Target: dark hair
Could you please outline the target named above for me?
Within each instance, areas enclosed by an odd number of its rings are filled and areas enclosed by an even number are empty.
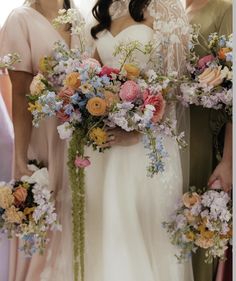
[[[109,9],[111,5],[114,1],[121,1],[119,0],[98,0],[96,4],[94,6],[92,10],[92,13],[94,17],[98,22],[98,24],[91,28],[91,34],[93,38],[97,39],[97,34],[102,31],[106,29],[110,30],[112,19],[111,21],[111,16],[109,13]],[[151,0],[130,0],[129,7],[129,11],[130,15],[136,22],[140,22],[144,20],[144,9],[149,5],[150,1]]]
[[[64,0],[63,7],[63,8],[67,10],[71,8],[70,0]]]

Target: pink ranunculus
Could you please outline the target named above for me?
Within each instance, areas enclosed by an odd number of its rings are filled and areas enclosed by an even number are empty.
[[[151,105],[155,107],[155,111],[153,116],[152,121],[155,123],[159,122],[162,118],[164,114],[165,110],[166,103],[161,92],[156,94],[150,94],[149,90],[146,90],[143,95],[144,101],[144,106],[149,105]]]
[[[69,121],[70,117],[70,116],[65,113],[64,110],[61,110],[57,112],[56,115],[59,119],[60,120],[63,122],[65,122]]]
[[[128,80],[122,85],[119,93],[120,98],[124,101],[128,102],[132,102],[140,96],[140,88],[137,83],[131,80]]]
[[[214,56],[212,55],[208,55],[203,57],[198,61],[198,68],[202,69],[206,69],[204,68],[206,67],[208,63],[212,62],[214,60]]]
[[[101,65],[99,61],[93,58],[85,58],[87,59],[83,59],[82,62],[81,67],[86,67],[84,66],[88,65],[92,68],[100,67]]]
[[[75,166],[79,168],[84,168],[88,167],[91,163],[89,159],[89,157],[81,157],[77,156],[75,160]]]
[[[99,74],[100,77],[106,75],[109,77],[111,77],[112,74],[119,74],[120,70],[115,68],[112,68],[107,66],[103,66],[102,69]]]
[[[70,103],[70,99],[72,95],[73,97],[74,93],[74,90],[72,89],[67,88],[63,88],[58,94],[58,95],[64,102],[64,103],[68,104],[66,103]]]

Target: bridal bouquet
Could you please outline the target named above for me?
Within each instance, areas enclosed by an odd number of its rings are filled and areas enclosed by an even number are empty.
[[[0,232],[7,234],[9,238],[18,237],[22,240],[22,246],[20,249],[27,256],[31,256],[36,252],[43,253],[44,250],[48,241],[47,234],[48,231],[56,231],[60,230],[60,226],[57,221],[57,216],[55,212],[55,208],[50,190],[48,190],[48,172],[46,168],[39,169],[35,166],[30,166],[35,170],[31,177],[25,176],[19,181],[7,183],[1,182],[0,185]]]
[[[216,33],[210,34],[207,49],[208,55],[201,58],[197,57],[194,51],[194,47],[198,42],[197,27],[195,27],[192,37],[192,42],[190,52],[190,59],[188,65],[187,65],[190,77],[190,81],[181,84],[181,90],[182,94],[179,98],[184,105],[188,105],[193,104],[207,108],[220,109],[225,109],[231,116],[232,112],[232,104],[233,92],[232,85],[233,73],[232,69],[233,59],[233,41],[232,35],[228,36],[224,35],[220,36]]]
[[[224,260],[224,254],[232,237],[232,201],[228,193],[220,190],[208,190],[204,192],[196,192],[193,188],[192,191],[185,193],[179,203],[179,205],[172,216],[169,222],[164,222],[163,224],[170,236],[171,242],[180,248],[180,255],[177,257],[180,262],[187,259],[191,256],[191,252],[195,252],[199,248],[206,249],[206,258],[205,262],[210,263],[212,262],[213,258],[218,257]]]
[[[136,41],[127,44],[121,43],[114,52],[114,56],[120,55],[120,68],[115,68],[108,66],[101,66],[99,62],[88,55],[83,47],[71,50],[62,43],[57,42],[51,56],[42,58],[40,62],[40,71],[34,78],[30,87],[29,108],[33,116],[33,124],[37,127],[42,119],[54,116],[62,123],[57,128],[61,139],[69,140],[68,161],[70,184],[72,192],[73,239],[74,245],[74,275],[76,281],[80,273],[80,278],[84,281],[84,220],[85,198],[84,168],[90,165],[90,159],[85,153],[85,147],[91,146],[100,152],[104,151],[104,147],[109,137],[107,128],[120,128],[128,132],[133,131],[140,132],[144,137],[144,146],[148,151],[150,164],[147,168],[149,177],[164,171],[164,159],[168,156],[163,141],[163,134],[176,139],[180,145],[184,145],[184,135],[175,135],[175,123],[164,117],[166,105],[173,97],[172,90],[177,80],[174,73],[171,77],[160,76],[153,70],[144,70],[132,61],[133,52],[138,50],[144,54],[149,54],[152,50],[151,44],[144,46]],[[62,23],[72,23],[73,21],[67,13],[74,14],[70,12],[60,11],[60,15],[56,20],[57,24]],[[84,40],[79,32],[80,43]]]

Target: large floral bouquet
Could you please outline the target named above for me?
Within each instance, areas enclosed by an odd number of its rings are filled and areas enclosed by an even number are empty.
[[[189,62],[187,65],[190,77],[190,81],[181,84],[181,89],[182,95],[178,98],[186,105],[193,104],[207,108],[220,109],[225,109],[231,116],[232,112],[232,99],[233,95],[232,84],[233,74],[232,70],[233,58],[232,54],[233,52],[233,48],[232,35],[228,36],[224,35],[220,36],[216,33],[210,34],[208,43],[205,48],[208,53],[209,54],[201,58],[196,55],[194,50],[196,45],[198,44],[198,36],[199,32],[197,26],[194,26],[190,48],[190,57]]]
[[[22,240],[22,246],[20,249],[27,256],[31,256],[36,252],[43,253],[44,250],[48,241],[47,235],[49,230],[52,231],[59,231],[61,228],[57,220],[57,215],[55,212],[55,208],[51,193],[48,187],[48,172],[46,168],[38,169],[35,165],[30,166],[34,171],[31,177],[25,176],[20,180],[8,183],[0,182],[0,232],[7,234],[9,238],[18,237]]]
[[[167,103],[174,98],[173,87],[177,80],[174,73],[171,77],[160,76],[153,70],[142,69],[134,60],[134,54],[137,50],[145,55],[152,53],[152,44],[143,45],[136,41],[131,42],[122,43],[115,49],[114,56],[119,56],[120,64],[119,69],[108,66],[102,67],[98,61],[89,57],[84,48],[72,49],[59,42],[55,44],[52,56],[42,58],[40,62],[40,72],[34,78],[30,87],[29,108],[33,116],[33,124],[38,127],[41,120],[53,116],[59,119],[61,123],[57,128],[61,138],[69,141],[69,157],[68,162],[70,181],[72,192],[73,233],[74,249],[74,277],[76,281],[80,272],[81,280],[84,280],[84,219],[85,197],[84,168],[90,165],[89,157],[85,155],[85,146],[91,146],[102,153],[109,136],[106,128],[120,128],[128,132],[136,131],[144,135],[144,145],[148,152],[150,163],[147,168],[149,177],[164,171],[164,159],[168,156],[163,141],[163,135],[176,139],[180,145],[184,145],[184,135],[176,135],[175,122],[167,118],[163,118]],[[64,10],[56,21],[57,23],[67,23],[73,21],[68,19],[68,14]],[[85,39],[81,38],[80,43]]]
[[[178,205],[179,205],[168,222],[164,222],[163,224],[170,236],[171,242],[180,248],[180,253],[177,257],[180,262],[189,258],[192,252],[194,252],[199,248],[206,249],[206,262],[210,263],[216,257],[223,259],[225,251],[228,247],[228,245],[232,238],[232,201],[228,193],[220,190],[208,190],[204,192],[197,192],[193,188],[191,191],[184,194]]]

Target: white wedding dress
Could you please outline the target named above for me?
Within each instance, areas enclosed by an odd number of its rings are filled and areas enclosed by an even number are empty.
[[[168,219],[182,193],[183,182],[179,150],[177,142],[164,136],[164,143],[169,156],[166,160],[164,172],[155,176],[151,179],[147,177],[146,167],[148,163],[147,152],[144,148],[142,142],[128,147],[116,146],[103,154],[90,151],[86,151],[91,157],[91,166],[86,169],[86,188],[87,192],[86,227],[87,231],[86,238],[86,281],[193,281],[191,264],[187,263],[183,265],[178,264],[175,254],[178,253],[178,249],[172,246],[165,230],[162,226],[162,222]],[[118,59],[112,55],[115,47],[120,41],[137,40],[146,45],[153,37],[153,29],[143,24],[136,24],[126,28],[114,37],[109,31],[104,31],[97,36],[96,47],[103,64],[115,67],[119,67]],[[142,66],[146,65],[148,58],[140,53],[136,53],[136,60]],[[175,103],[168,106],[168,117],[175,118]]]

